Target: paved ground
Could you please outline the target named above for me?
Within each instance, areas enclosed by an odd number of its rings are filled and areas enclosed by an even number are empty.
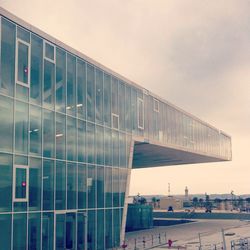
[[[156,227],[152,229],[134,232],[126,233],[126,243],[128,246],[126,249],[132,250],[137,249],[150,249],[154,246],[166,243],[170,238],[173,242],[173,247],[179,248],[184,247],[190,249],[198,249],[199,245],[199,232],[201,237],[201,242],[203,246],[203,249],[212,249],[217,243],[217,249],[220,248],[221,250],[222,242],[222,233],[221,231],[222,227],[225,231],[225,234],[231,234],[225,237],[227,246],[227,249],[230,249],[230,244],[231,240],[238,239],[242,237],[250,237],[250,221],[228,220],[200,220],[195,222],[191,223],[184,224],[166,227]],[[154,249],[166,249],[166,246],[162,246]]]

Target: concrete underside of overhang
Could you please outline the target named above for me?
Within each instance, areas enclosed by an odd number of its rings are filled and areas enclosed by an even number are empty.
[[[133,169],[164,166],[174,165],[189,164],[203,163],[214,162],[225,161],[225,159],[222,159],[205,155],[203,155],[186,151],[180,149],[176,149],[164,146],[143,142],[135,141],[134,149],[133,162],[132,167]]]

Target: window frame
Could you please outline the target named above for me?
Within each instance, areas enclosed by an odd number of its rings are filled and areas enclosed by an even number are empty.
[[[49,61],[50,62],[55,64],[56,62],[56,46],[52,43],[46,40],[43,40],[43,59],[45,59]],[[53,61],[51,58],[46,57],[46,44],[47,44],[53,47],[54,49],[54,57]]]
[[[29,166],[25,165],[14,165],[13,168],[14,166],[13,173],[13,202],[28,202],[29,194]],[[16,198],[16,170],[19,169],[25,169],[26,171],[26,197],[24,198]]]
[[[137,100],[137,122],[138,128],[144,130],[144,101],[143,99],[138,97]],[[140,107],[140,101],[142,105],[142,124],[140,124],[140,110],[139,105]]]
[[[159,109],[160,105],[159,100],[158,100],[154,98],[153,99],[153,109],[154,111],[159,113]],[[156,106],[156,102],[157,104],[157,109]]]
[[[25,87],[30,88],[30,80],[31,64],[31,44],[26,42],[19,38],[16,38],[16,51],[15,68],[15,82],[20,85]],[[19,43],[21,43],[27,46],[28,46],[28,82],[26,83],[23,82],[18,80],[18,63],[19,55],[18,53]]]
[[[111,117],[112,115],[112,129],[119,130],[119,115],[114,113],[112,113]],[[117,123],[118,125],[116,128],[114,125],[114,117],[118,118],[117,119]]]

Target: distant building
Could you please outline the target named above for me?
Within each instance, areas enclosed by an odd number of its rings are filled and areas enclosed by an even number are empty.
[[[180,199],[178,199],[172,196],[168,196],[168,197],[161,198],[159,203],[160,209],[168,210],[171,206],[173,209],[174,210],[178,210],[183,209],[183,201]]]

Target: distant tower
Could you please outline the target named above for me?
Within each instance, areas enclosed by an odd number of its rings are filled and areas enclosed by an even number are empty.
[[[188,189],[186,185],[185,190],[185,200],[188,200]]]

